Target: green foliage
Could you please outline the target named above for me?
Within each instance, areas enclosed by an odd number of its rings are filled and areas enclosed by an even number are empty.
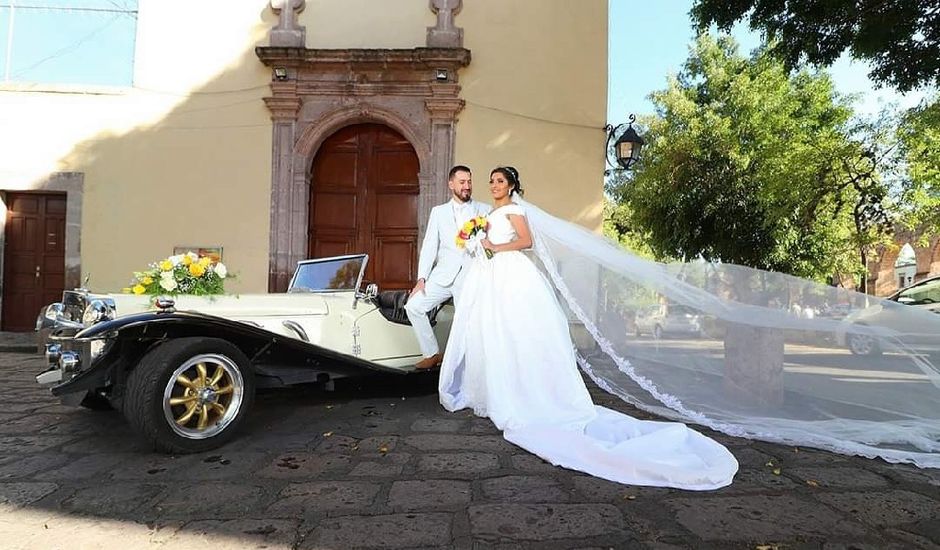
[[[803,71],[790,75],[783,63],[763,50],[750,59],[742,56],[732,38],[701,35],[681,73],[670,80],[667,89],[651,95],[659,115],[645,121],[647,146],[630,182],[616,182],[608,187],[608,194],[627,209],[630,230],[646,237],[655,257],[689,260],[697,257],[822,279],[834,273],[858,271],[858,246],[869,246],[885,223],[879,218],[869,225],[856,223],[867,214],[857,204],[873,200],[880,209],[888,191],[875,171],[867,171],[861,195],[850,174],[868,154],[851,136],[849,99],[838,96],[828,75]]]
[[[847,50],[853,58],[868,61],[873,67],[869,75],[872,80],[893,86],[904,92],[923,86],[940,85],[940,11],[935,0],[829,0],[697,0],[690,13],[702,31],[714,24],[721,30],[728,30],[738,21],[747,19],[751,30],[760,31],[773,46],[773,51],[791,70],[804,61],[819,65],[830,65]]]
[[[908,184],[904,192],[905,215],[904,224],[911,228],[931,227],[935,229],[940,227],[940,92],[915,108],[906,113],[897,131],[903,157],[907,165]]]

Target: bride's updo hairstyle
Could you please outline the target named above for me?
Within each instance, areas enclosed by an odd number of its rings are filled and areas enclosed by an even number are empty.
[[[509,166],[501,166],[492,170],[490,177],[496,173],[501,173],[511,185],[510,196],[517,193],[520,197],[524,194],[519,177],[519,173],[516,168]]]

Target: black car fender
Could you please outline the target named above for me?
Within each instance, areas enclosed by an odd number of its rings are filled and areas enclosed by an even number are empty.
[[[121,389],[128,372],[135,368],[140,358],[155,346],[172,339],[187,337],[208,337],[226,340],[240,349],[248,358],[257,375],[281,379],[282,385],[382,372],[386,373],[403,374],[401,370],[385,366],[294,338],[275,333],[251,324],[196,312],[180,311],[176,312],[148,312],[130,315],[99,323],[80,331],[72,337],[73,345],[100,339],[106,342],[104,350],[81,372],[69,380],[52,388],[52,394],[59,395],[108,387]]]

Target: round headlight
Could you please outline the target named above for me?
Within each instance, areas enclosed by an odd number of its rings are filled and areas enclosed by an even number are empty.
[[[82,321],[85,326],[113,319],[114,315],[114,311],[105,301],[97,299],[93,299],[84,310]]]

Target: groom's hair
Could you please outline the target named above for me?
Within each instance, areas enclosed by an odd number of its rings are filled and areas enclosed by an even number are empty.
[[[450,169],[449,174],[449,180],[453,180],[456,174],[461,171],[466,172],[472,174],[470,168],[464,165],[456,165]]]

